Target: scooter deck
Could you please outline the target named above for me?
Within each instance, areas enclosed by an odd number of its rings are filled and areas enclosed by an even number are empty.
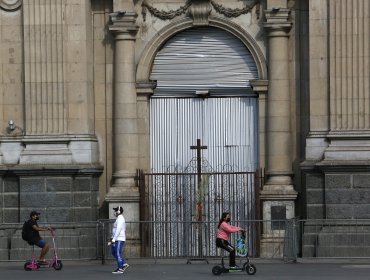
[[[245,270],[242,268],[226,268],[225,271],[230,273],[237,272],[241,272]]]
[[[52,267],[48,264],[36,264],[40,267],[38,268],[47,268]]]

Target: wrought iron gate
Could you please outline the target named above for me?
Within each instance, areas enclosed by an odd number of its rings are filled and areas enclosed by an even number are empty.
[[[142,235],[142,255],[154,257],[183,257],[200,258],[218,255],[214,242],[217,228],[217,224],[222,212],[229,211],[231,212],[233,222],[247,230],[251,255],[258,255],[259,231],[257,224],[248,222],[259,219],[260,210],[258,194],[262,183],[262,172],[221,172],[189,173],[146,173],[140,172],[141,210],[141,220],[150,221],[141,229]]]

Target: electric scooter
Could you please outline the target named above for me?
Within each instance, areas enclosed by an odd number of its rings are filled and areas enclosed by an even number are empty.
[[[53,257],[48,263],[44,264],[40,264],[37,260],[35,254],[34,245],[33,248],[32,257],[31,261],[27,261],[24,265],[24,269],[27,271],[32,271],[36,270],[40,268],[53,268],[56,270],[61,270],[63,266],[62,262],[58,259],[56,246],[55,239],[55,234],[54,230],[50,230],[51,234],[53,243]]]
[[[247,261],[244,263],[242,267],[232,268],[225,267],[224,260],[222,256],[221,265],[217,265],[212,268],[212,273],[215,275],[221,275],[222,273],[241,272],[245,271],[249,275],[254,275],[257,271],[255,266],[254,265],[250,263],[250,260],[248,254],[248,248],[245,241],[245,234],[246,233],[242,232],[241,237],[238,238],[236,243],[236,252],[238,256],[241,256],[246,257]]]

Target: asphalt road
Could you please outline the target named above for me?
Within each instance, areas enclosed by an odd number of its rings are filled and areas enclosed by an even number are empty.
[[[277,261],[259,260],[251,261],[257,267],[257,273],[252,276],[248,275],[244,272],[224,274],[220,276],[214,276],[211,271],[216,262],[214,261],[208,264],[201,261],[187,264],[185,260],[179,260],[167,262],[163,261],[143,260],[137,259],[135,260],[129,260],[130,266],[123,275],[115,275],[110,272],[116,267],[114,263],[109,261],[104,265],[96,261],[81,261],[77,262],[67,261],[63,261],[63,269],[59,271],[52,269],[46,268],[35,271],[24,271],[22,262],[0,262],[0,279],[13,280],[26,279],[24,280],[35,279],[40,280],[44,279],[53,280],[61,279],[65,280],[80,279],[87,279],[91,280],[100,279],[108,280],[112,279],[141,280],[189,280],[200,279],[205,280],[230,279],[234,280],[239,279],[268,280],[272,279],[297,280],[315,279],[336,280],[341,280],[370,279],[370,260],[333,261],[329,262],[320,260],[310,261],[299,261],[296,263],[285,263]]]

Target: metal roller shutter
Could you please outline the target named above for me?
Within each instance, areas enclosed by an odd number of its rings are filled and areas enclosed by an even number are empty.
[[[201,90],[205,89],[210,90],[211,95],[219,94],[228,96],[232,93],[243,94],[250,92],[250,80],[257,79],[257,68],[253,58],[250,52],[240,40],[227,32],[216,28],[194,28],[182,32],[172,37],[158,53],[155,59],[151,75],[151,79],[157,81],[157,87],[153,96],[184,96],[195,94],[195,90]],[[223,89],[227,88],[229,92],[225,93]]]
[[[253,58],[248,50],[240,40],[225,31],[214,28],[193,28],[180,33],[171,38],[158,53],[155,59],[151,78],[157,81],[157,87],[150,101],[150,119],[151,167],[155,172],[183,171],[195,155],[195,151],[190,149],[190,145],[196,145],[196,139],[200,139],[208,148],[202,151],[202,155],[209,163],[210,168],[215,171],[254,171],[258,165],[257,107],[258,100],[251,90],[249,81],[257,78],[257,69]],[[201,98],[195,94],[197,90],[209,90],[210,95],[205,98]]]

